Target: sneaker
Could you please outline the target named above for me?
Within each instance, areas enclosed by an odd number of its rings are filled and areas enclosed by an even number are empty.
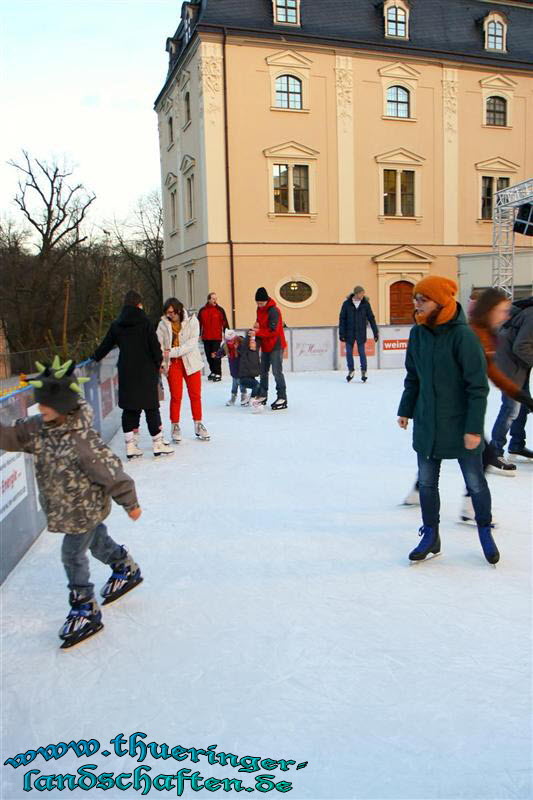
[[[278,397],[271,405],[271,409],[274,410],[280,410],[287,409],[288,406],[286,398]]]
[[[488,469],[492,472],[510,477],[514,477],[516,473],[516,465],[509,462],[505,460],[504,456],[496,456],[488,463]]]
[[[366,371],[362,371],[361,375],[361,379],[363,383],[367,381],[367,375]]]
[[[159,436],[153,437],[152,441],[153,445],[153,453],[156,458],[162,455],[170,455],[174,453],[174,451],[164,440],[162,434],[157,435]]]
[[[236,401],[237,396],[236,394],[232,394],[226,403],[226,406],[234,406]]]
[[[104,599],[103,605],[107,605],[135,587],[143,580],[139,566],[133,559],[124,546],[123,549],[123,557],[118,561],[111,564],[112,573],[102,588],[100,593]]]
[[[355,372],[352,370],[353,371],[349,371],[346,377],[346,381],[348,382],[351,382],[354,376]]]
[[[523,447],[512,448],[514,449],[509,448],[508,452],[511,461],[516,461],[518,456],[528,460],[533,458],[533,450],[526,448],[528,447],[523,446]]]
[[[198,439],[202,441],[206,441],[210,440],[210,436],[204,424],[200,421],[195,421],[194,425],[195,427],[195,434]]]
[[[135,438],[126,442],[126,453],[127,459],[131,459],[141,457],[143,456],[143,451],[137,446],[137,442]]]
[[[181,442],[182,439],[180,427],[179,423],[172,423],[171,437],[173,442],[177,443]]]

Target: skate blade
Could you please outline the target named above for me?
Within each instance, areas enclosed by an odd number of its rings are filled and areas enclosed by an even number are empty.
[[[142,458],[144,454],[140,454],[138,455],[127,455],[127,459],[128,461],[137,459]]]
[[[134,583],[130,584],[126,587],[124,587],[120,590],[109,596],[102,601],[102,606],[108,605],[121,597],[130,591],[143,582],[143,578],[141,575]]]
[[[59,649],[70,649],[75,646],[85,641],[90,638],[101,630],[102,630],[104,626],[103,623],[99,623],[96,627],[92,629],[84,635],[78,638],[72,637],[67,638],[69,639],[64,640]]]
[[[434,554],[428,554],[424,559],[414,560],[409,560],[409,565],[414,566],[412,565],[417,565],[431,560],[437,557],[442,555],[442,551],[438,553]]]

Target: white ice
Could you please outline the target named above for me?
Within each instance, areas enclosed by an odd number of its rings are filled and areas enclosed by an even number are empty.
[[[125,468],[135,478],[144,516],[135,524],[116,505],[107,523],[112,537],[129,547],[146,577],[140,587],[104,610],[105,630],[73,650],[59,651],[57,633],[67,610],[65,579],[60,561],[61,536],[44,533],[3,585],[3,759],[39,746],[85,738],[100,740],[102,750],[117,733],[146,732],[148,741],[248,755],[307,762],[307,767],[244,772],[200,762],[146,759],[153,776],[191,767],[206,777],[241,779],[243,787],[254,786],[257,773],[292,782],[291,798],[379,800],[501,800],[531,797],[532,693],[531,558],[533,463],[521,463],[516,478],[489,475],[501,560],[496,569],[485,562],[474,529],[457,523],[463,488],[457,462],[444,462],[441,482],[443,555],[411,567],[406,556],[418,540],[419,510],[399,506],[416,474],[410,433],[398,429],[395,418],[404,372],[370,371],[368,384],[346,383],[342,372],[288,374],[289,410],[254,414],[241,407],[225,408],[229,383],[203,384],[204,418],[213,440],[205,444],[194,439],[188,403],[184,397],[182,424],[184,438],[172,458],[153,460],[145,428],[141,442],[146,456]],[[96,763],[96,773],[130,771],[139,764],[133,757],[98,754],[92,758],[37,759],[25,767],[2,766],[3,800],[36,796],[23,791],[23,773],[36,768],[44,775],[74,772],[85,763]],[[141,793],[114,789],[38,792],[41,797],[104,797],[109,800],[132,800]],[[109,568],[91,561],[96,586],[105,582]],[[487,430],[498,412],[499,393],[490,393]],[[123,457],[122,436],[117,434],[111,445]],[[152,788],[148,797],[177,796]],[[212,796],[187,789],[183,797]],[[243,796],[220,789],[218,796]]]

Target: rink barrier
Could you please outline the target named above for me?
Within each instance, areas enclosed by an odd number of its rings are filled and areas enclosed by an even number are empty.
[[[39,502],[32,456],[24,453],[8,453],[0,450],[0,585],[46,527],[46,519]],[[77,365],[77,374],[91,379],[83,385],[85,397],[93,409],[94,425],[106,443],[113,437],[120,425],[121,412],[118,406],[118,378],[116,366],[118,352],[114,351],[100,362],[84,361]],[[38,413],[32,387],[27,387],[0,398],[0,422],[9,425],[16,420]]]
[[[345,344],[339,341],[338,326],[323,326],[319,327],[299,327],[285,328],[284,331],[287,342],[287,348],[284,354],[284,370],[289,372],[333,370],[344,370],[346,365],[345,354]],[[379,326],[379,340],[376,344],[371,328],[367,328],[367,340],[365,348],[367,357],[368,369],[404,368],[405,354],[411,325],[391,326]],[[354,358],[356,369],[358,366],[358,358],[357,347],[354,347]],[[242,336],[245,331],[239,331]]]

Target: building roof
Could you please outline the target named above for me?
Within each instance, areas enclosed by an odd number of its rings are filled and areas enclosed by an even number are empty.
[[[229,34],[242,34],[252,37],[279,38],[282,42],[319,43],[381,52],[395,58],[418,57],[483,65],[490,69],[516,69],[533,71],[533,0],[505,0],[499,3],[492,0],[407,0],[410,11],[409,22],[409,39],[405,41],[385,38],[383,0],[300,0],[300,26],[274,24],[272,0],[192,0],[182,5],[182,19],[185,8],[189,8],[193,16],[193,25],[199,32],[226,29]],[[507,21],[507,51],[502,53],[484,50],[483,21],[488,14],[495,11],[503,13]],[[172,38],[176,45],[175,52],[170,59],[167,81],[186,48],[183,38],[183,21]]]
[[[301,0],[301,27],[278,25],[273,22],[272,0],[202,0],[199,23],[202,27],[211,25],[224,26],[230,29],[256,29],[267,33],[299,38],[338,39],[344,42],[390,51],[437,56],[481,60],[488,64],[533,69],[533,2],[500,3],[483,0],[410,0],[409,41],[404,42],[388,39],[384,37],[383,3],[375,0]],[[508,20],[507,53],[488,53],[484,48],[483,20],[492,11],[500,11]]]

